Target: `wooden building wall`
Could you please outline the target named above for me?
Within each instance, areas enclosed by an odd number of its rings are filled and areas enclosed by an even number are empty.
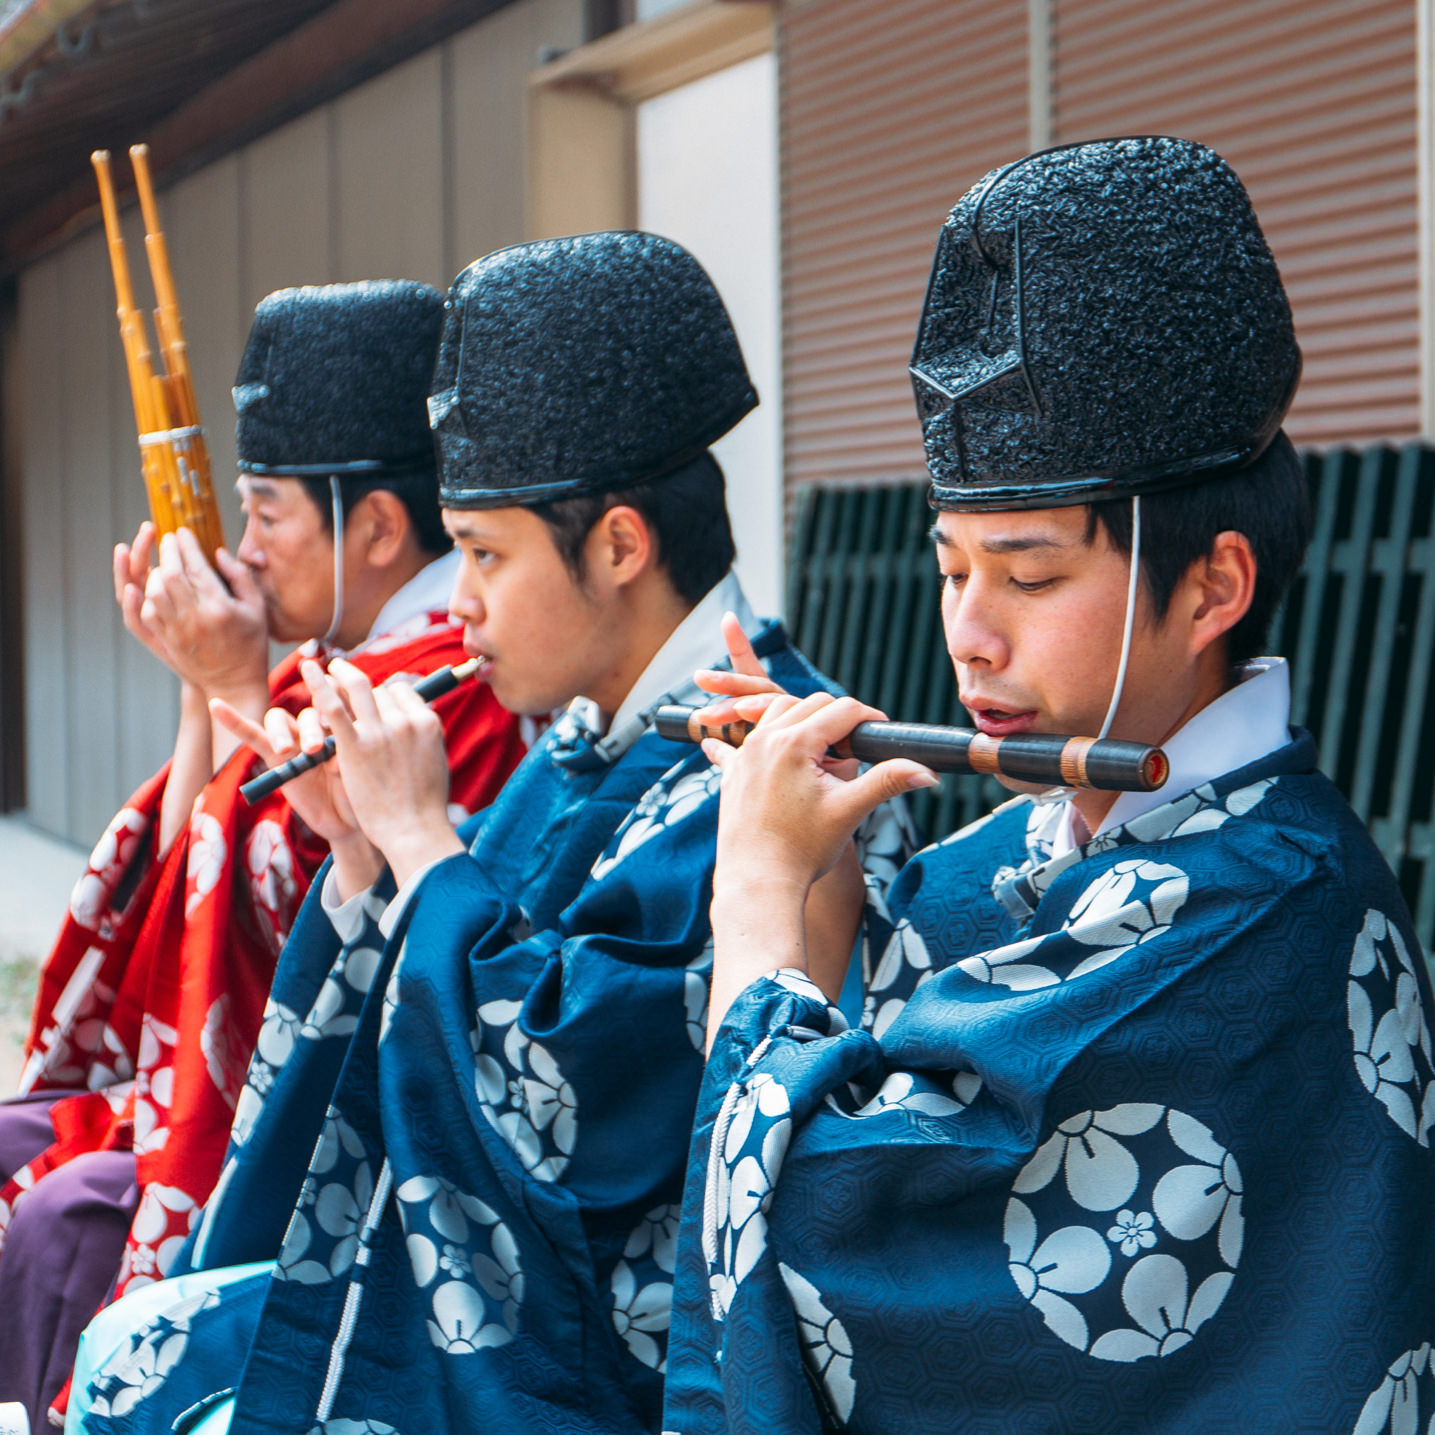
[[[526,81],[542,46],[573,47],[582,39],[583,0],[520,0],[490,18],[163,191],[159,196],[231,545],[239,540],[230,387],[255,302],[277,287],[393,275],[444,285],[471,258],[525,238]],[[26,801],[30,820],[51,832],[87,844],[130,792],[169,755],[177,709],[177,686],[122,628],[113,599],[109,557],[115,541],[131,536],[146,513],[103,235],[92,229],[22,272],[18,287],[16,408],[4,421],[20,428]],[[142,253],[131,215],[132,255]]]
[[[1320,446],[1406,439],[1420,435],[1420,277],[1418,272],[1416,7],[1405,0],[1045,0],[995,5],[978,0],[789,0],[781,15],[787,481],[879,480],[922,473],[922,456],[906,369],[937,232],[948,208],[988,170],[1042,144],[1141,132],[1175,133],[1209,143],[1245,178],[1287,282],[1306,359],[1305,378],[1289,423],[1296,442]]]
[[[1025,5],[974,0],[821,0],[785,10],[780,22],[786,476],[789,485],[811,480],[880,478],[921,473],[923,460],[907,368],[937,232],[954,199],[988,169],[1027,148],[1027,22]]]
[[[1172,133],[1205,142],[1229,160],[1246,184],[1286,283],[1305,360],[1302,383],[1287,426],[1296,443],[1317,445],[1402,439],[1419,435],[1419,288],[1418,284],[1416,8],[1409,0],[1317,0],[1052,0],[1052,121],[1055,141],[1138,132]]]

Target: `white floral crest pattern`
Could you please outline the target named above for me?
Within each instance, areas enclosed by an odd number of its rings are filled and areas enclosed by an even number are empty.
[[[1383,1106],[1392,1120],[1422,1146],[1428,1146],[1435,1121],[1435,1065],[1432,1061],[1431,1035],[1412,956],[1399,928],[1381,912],[1368,909],[1352,953],[1348,989],[1348,1021],[1352,1039],[1356,1071],[1363,1085]]]
[[[410,1265],[417,1285],[429,1295],[431,1314],[426,1326],[432,1344],[447,1355],[466,1355],[508,1343],[516,1332],[526,1286],[518,1249],[511,1232],[488,1205],[443,1177],[420,1175],[405,1180],[396,1191]]]
[[[181,1360],[187,1347],[194,1317],[202,1311],[218,1304],[219,1296],[212,1290],[199,1293],[179,1303],[137,1332],[99,1367],[90,1382],[91,1410],[99,1416],[121,1420],[158,1391]]]
[[[480,1005],[469,1033],[474,1056],[474,1086],[485,1117],[515,1153],[525,1170],[540,1180],[555,1181],[565,1172],[578,1135],[578,1107],[576,1095],[548,1048],[533,1040],[520,1026],[521,1003],[515,1000],[496,1000]]]
[[[359,1253],[360,1233],[374,1190],[373,1174],[363,1142],[354,1129],[331,1109],[328,1113],[295,1210],[290,1219],[276,1265],[275,1277],[303,1284],[322,1284],[347,1274]]]
[[[670,772],[643,793],[591,870],[592,880],[601,879],[662,831],[684,820],[708,801],[716,800],[721,779],[721,770],[707,764],[674,779]]]
[[[856,1392],[852,1368],[853,1349],[845,1327],[825,1305],[820,1292],[809,1280],[787,1265],[779,1263],[779,1271],[797,1312],[803,1357],[813,1375],[820,1384],[839,1419],[845,1422],[850,1417]]]
[[[1427,1342],[1415,1349],[1404,1353],[1391,1363],[1381,1385],[1366,1399],[1351,1435],[1422,1435],[1423,1419],[1427,1414],[1435,1416],[1435,1365],[1431,1343]]]
[[[910,921],[904,918],[897,925],[890,936],[877,967],[868,985],[868,992],[864,1000],[863,1024],[878,1041],[903,1009],[912,992],[932,974],[932,961],[923,938]]]
[[[88,860],[87,869],[77,882],[70,897],[70,914],[77,924],[106,938],[113,936],[114,928],[110,907],[111,896],[133,857],[137,844],[149,827],[149,820],[136,809],[125,807],[113,818],[96,844]]]
[[[703,1253],[708,1263],[710,1296],[715,1320],[724,1321],[742,1282],[753,1269],[767,1246],[767,1209],[793,1130],[788,1092],[767,1073],[759,1071],[746,1082],[735,1084],[729,1091],[715,1123],[709,1157],[703,1227]],[[755,1063],[767,1045],[761,1042],[749,1059]]]
[[[676,1269],[677,1241],[682,1207],[676,1203],[658,1207],[648,1213],[630,1235],[624,1249],[624,1256],[631,1260],[650,1255],[657,1267],[671,1275]]]
[[[633,1356],[643,1364],[661,1373],[666,1371],[666,1337],[670,1326],[673,1291],[672,1281],[653,1281],[639,1286],[633,1269],[626,1260],[619,1259],[614,1269],[610,1285],[613,1304],[611,1315],[615,1328]]]
[[[228,859],[228,847],[221,822],[197,804],[191,820],[190,845],[187,864],[185,913],[187,918],[191,917],[205,898],[217,886]]]
[[[297,891],[296,863],[282,826],[271,818],[256,823],[245,844],[245,862],[253,908],[263,918],[271,948],[277,954],[282,948],[287,937]]]
[[[1115,863],[1087,886],[1071,908],[1059,932],[1023,940],[965,958],[957,965],[977,980],[1019,990],[1031,990],[1075,979],[1097,970],[1170,929],[1189,895],[1189,878],[1179,867],[1145,858],[1128,858]],[[1076,960],[1059,968],[1028,960],[1045,947],[1054,956],[1072,954]]]
[[[1168,1354],[1188,1343],[1219,1308],[1232,1283],[1243,1245],[1242,1179],[1234,1156],[1220,1145],[1208,1127],[1185,1113],[1156,1104],[1132,1103],[1100,1112],[1086,1111],[1062,1122],[1017,1176],[1005,1214],[1004,1231],[1013,1283],[1060,1339],[1095,1358],[1125,1362]]]

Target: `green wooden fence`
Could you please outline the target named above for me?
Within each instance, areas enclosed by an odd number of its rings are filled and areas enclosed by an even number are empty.
[[[1435,448],[1414,444],[1307,456],[1315,516],[1313,540],[1305,564],[1276,622],[1270,649],[1292,660],[1293,721],[1310,729],[1319,741],[1321,767],[1342,788],[1399,878],[1427,953],[1435,947],[1435,580]],[[797,496],[787,595],[788,623],[801,649],[848,690],[903,720],[967,724],[941,636],[938,574],[928,533],[932,518],[922,481],[882,485],[804,486]],[[940,789],[918,794],[917,818],[931,838],[944,835],[989,810],[1004,794],[990,779],[946,777]]]

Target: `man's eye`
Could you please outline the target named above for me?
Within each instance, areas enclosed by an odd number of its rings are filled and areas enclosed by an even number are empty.
[[[1013,578],[1010,582],[1021,591],[1025,593],[1035,593],[1046,589],[1052,586],[1056,580],[1051,578],[1024,581]]]
[[[939,574],[940,586],[944,592],[949,588],[955,589],[965,581],[967,575],[963,573]]]

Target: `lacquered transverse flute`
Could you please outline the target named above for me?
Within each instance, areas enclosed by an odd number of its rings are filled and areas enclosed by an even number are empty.
[[[1117,791],[1155,791],[1165,783],[1170,767],[1162,749],[1128,741],[1032,733],[995,738],[974,729],[900,722],[871,721],[858,724],[847,738],[830,749],[833,756],[875,762],[893,758],[910,758],[939,772],[989,774],[1026,782]],[[736,721],[714,728],[697,723],[695,707],[670,705],[658,708],[654,723],[658,734],[671,740],[696,743],[710,737],[739,747],[754,724]]]
[[[223,543],[222,521],[211,483],[210,463],[198,409],[165,238],[160,226],[148,164],[148,147],[135,144],[130,151],[145,229],[145,245],[156,301],[154,315],[160,371],[156,372],[142,316],[136,307],[108,151],[96,150],[91,157],[97,177],[117,301],[117,313],[133,402],[150,514],[161,536],[182,526],[191,528],[209,560]]]

